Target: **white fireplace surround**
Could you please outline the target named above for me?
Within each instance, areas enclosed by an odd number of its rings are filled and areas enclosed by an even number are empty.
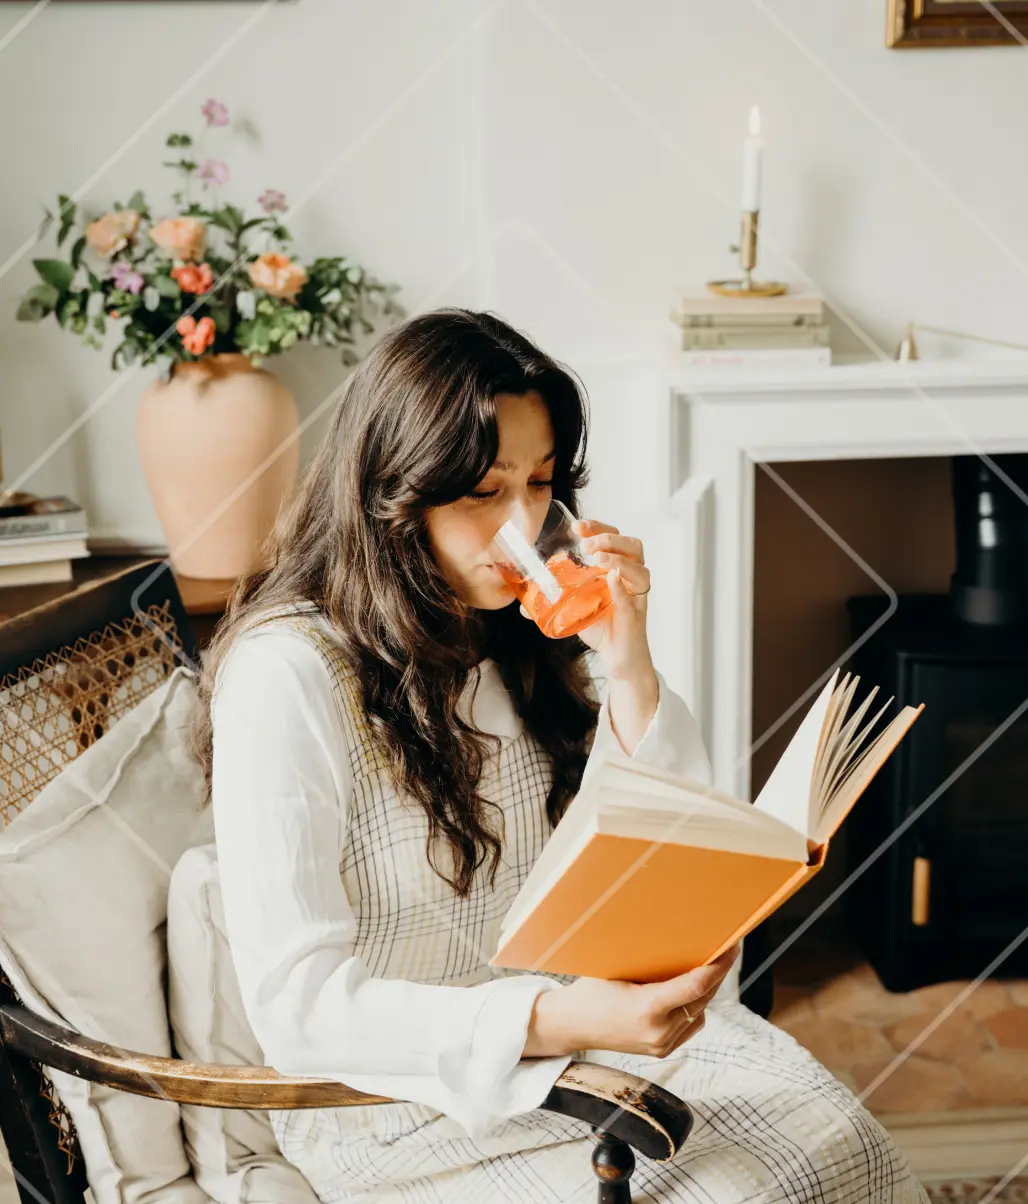
[[[672,365],[648,386],[660,392],[652,450],[660,457],[662,443],[668,456],[648,494],[654,507],[644,537],[655,545],[654,574],[663,587],[652,594],[650,630],[656,661],[689,701],[700,722],[712,756],[718,785],[745,799],[749,797],[750,774],[754,533],[754,479],[757,465],[783,462],[1028,451],[1028,362],[966,360],[930,363],[881,362],[825,368],[778,376],[732,373],[685,373]],[[834,667],[825,664],[824,675],[793,707],[801,708]]]

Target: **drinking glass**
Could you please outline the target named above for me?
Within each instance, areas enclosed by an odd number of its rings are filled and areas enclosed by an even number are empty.
[[[599,620],[613,603],[606,577],[607,569],[597,564],[593,555],[584,550],[581,540],[572,527],[575,518],[562,502],[553,498],[544,513],[539,527],[540,512],[522,513],[504,523],[490,545],[493,562],[545,636],[556,639],[571,636]]]

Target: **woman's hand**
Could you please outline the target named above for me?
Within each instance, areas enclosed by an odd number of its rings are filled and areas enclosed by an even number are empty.
[[[644,562],[643,545],[639,539],[621,534],[617,528],[594,520],[579,519],[574,522],[575,532],[582,538],[583,548],[594,556],[598,564],[608,569],[607,578],[614,605],[601,620],[579,633],[580,638],[598,653],[610,679],[639,679],[653,673],[646,629],[647,595],[650,587],[650,572]]]
[[[589,519],[575,519],[572,527],[582,539],[584,550],[592,554],[600,566],[608,567],[607,580],[614,604],[601,619],[578,633],[583,642],[596,651],[606,671],[611,724],[624,751],[631,756],[638,745],[658,706],[659,685],[651,657],[646,629],[647,595],[650,585],[650,573],[644,562],[642,542],[638,539],[623,535],[613,526]],[[522,604],[519,612],[526,618],[531,618]]]
[[[652,676],[653,670],[646,631],[647,595],[650,585],[650,573],[644,562],[642,544],[639,539],[623,535],[614,527],[595,520],[576,519],[573,523],[574,532],[582,538],[584,549],[595,557],[598,564],[608,569],[607,578],[614,605],[603,618],[579,633],[580,638],[598,653],[606,669],[609,680],[626,679],[640,681]],[[526,618],[531,618],[522,604],[519,612]]]
[[[602,1049],[663,1059],[704,1027],[706,1008],[739,954],[738,944],[710,964],[662,982],[643,984],[582,978],[560,989],[541,992],[536,1000],[523,1053],[524,1057],[558,1056],[588,1049]]]

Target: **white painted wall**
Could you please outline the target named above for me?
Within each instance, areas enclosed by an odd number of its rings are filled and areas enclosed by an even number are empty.
[[[650,364],[669,340],[666,312],[677,287],[731,272],[742,133],[750,103],[761,103],[767,139],[762,268],[795,281],[812,280],[836,303],[842,349],[860,348],[862,336],[891,352],[908,317],[1018,340],[1028,338],[1028,229],[1023,219],[1028,173],[1022,118],[1028,109],[1028,51],[1022,48],[919,52],[884,50],[885,0],[397,0],[288,0],[271,4],[191,2],[0,6],[0,154],[4,184],[0,199],[0,421],[6,481],[76,495],[89,506],[96,534],[158,544],[161,538],[134,452],[133,412],[144,378],[111,375],[104,359],[54,327],[15,324],[15,299],[32,282],[29,241],[43,201],[81,187],[95,211],[143,184],[154,202],[171,183],[159,164],[165,132],[188,125],[208,95],[225,100],[239,121],[212,147],[232,165],[231,195],[245,201],[274,185],[303,205],[291,223],[304,254],[351,252],[383,277],[400,281],[412,310],[452,302],[496,309],[580,372],[594,396],[593,512],[626,526],[663,497],[663,392]],[[307,416],[342,378],[334,356],[302,349],[279,364]],[[966,344],[935,345],[939,354],[967,355]]]

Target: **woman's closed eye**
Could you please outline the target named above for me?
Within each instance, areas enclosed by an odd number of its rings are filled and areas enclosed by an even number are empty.
[[[472,491],[466,496],[477,501],[486,501],[497,496],[501,491],[496,489],[489,491]],[[548,489],[552,486],[552,480],[548,480],[543,482],[529,482],[530,488],[539,490]]]

